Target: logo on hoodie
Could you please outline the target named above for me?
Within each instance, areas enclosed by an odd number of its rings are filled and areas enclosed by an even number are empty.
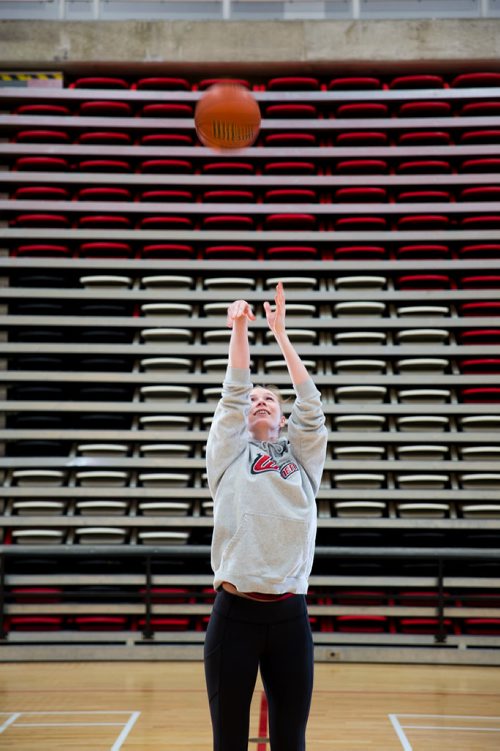
[[[288,462],[280,467],[268,454],[258,454],[251,467],[251,474],[259,474],[267,472],[279,472],[283,479],[287,479],[292,474],[298,471],[298,466],[293,462]]]

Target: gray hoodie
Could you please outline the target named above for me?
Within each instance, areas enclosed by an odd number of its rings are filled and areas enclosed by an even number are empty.
[[[231,582],[239,591],[278,594],[288,592],[306,594],[313,561],[317,521],[316,495],[320,484],[326,453],[327,433],[320,395],[312,380],[295,386],[296,398],[288,422],[288,440],[281,439],[274,443],[252,440],[247,427],[247,416],[250,406],[249,394],[252,388],[249,370],[229,367],[223,384],[222,395],[215,412],[208,438],[206,451],[208,483],[214,502],[214,527],[212,545],[212,565],[216,590],[225,581]]]

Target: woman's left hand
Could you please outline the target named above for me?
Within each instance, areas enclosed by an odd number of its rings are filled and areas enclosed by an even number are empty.
[[[264,307],[268,324],[270,329],[276,336],[285,332],[285,318],[286,308],[284,288],[282,282],[277,283],[275,297],[275,307],[273,311],[268,301],[264,302]]]

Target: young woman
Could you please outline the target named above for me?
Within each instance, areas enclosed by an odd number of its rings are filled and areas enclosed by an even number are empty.
[[[259,667],[268,702],[271,751],[304,751],[313,680],[313,645],[305,598],[314,553],[317,511],[315,501],[324,465],[327,437],[320,395],[288,337],[285,325],[285,294],[281,283],[277,285],[274,311],[264,302],[267,321],[284,356],[296,396],[288,423],[288,440],[279,436],[286,422],[277,393],[266,387],[252,387],[249,365],[248,323],[256,318],[245,300],[234,301],[228,308],[227,325],[232,328],[228,369],[207,441],[207,462],[208,482],[214,502],[214,528],[212,546],[212,564],[217,594],[205,639],[205,672],[214,738],[214,751],[248,751],[250,706]]]

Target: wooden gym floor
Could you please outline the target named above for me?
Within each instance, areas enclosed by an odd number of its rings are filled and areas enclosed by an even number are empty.
[[[186,751],[211,751],[211,735],[202,664],[197,662],[89,663],[0,663],[0,748],[5,751]],[[308,733],[308,751],[496,751],[500,746],[500,673],[499,668],[450,666],[331,664],[319,663],[316,667],[315,689]],[[261,687],[258,683],[252,708],[249,751],[270,751],[266,738],[266,706]]]

